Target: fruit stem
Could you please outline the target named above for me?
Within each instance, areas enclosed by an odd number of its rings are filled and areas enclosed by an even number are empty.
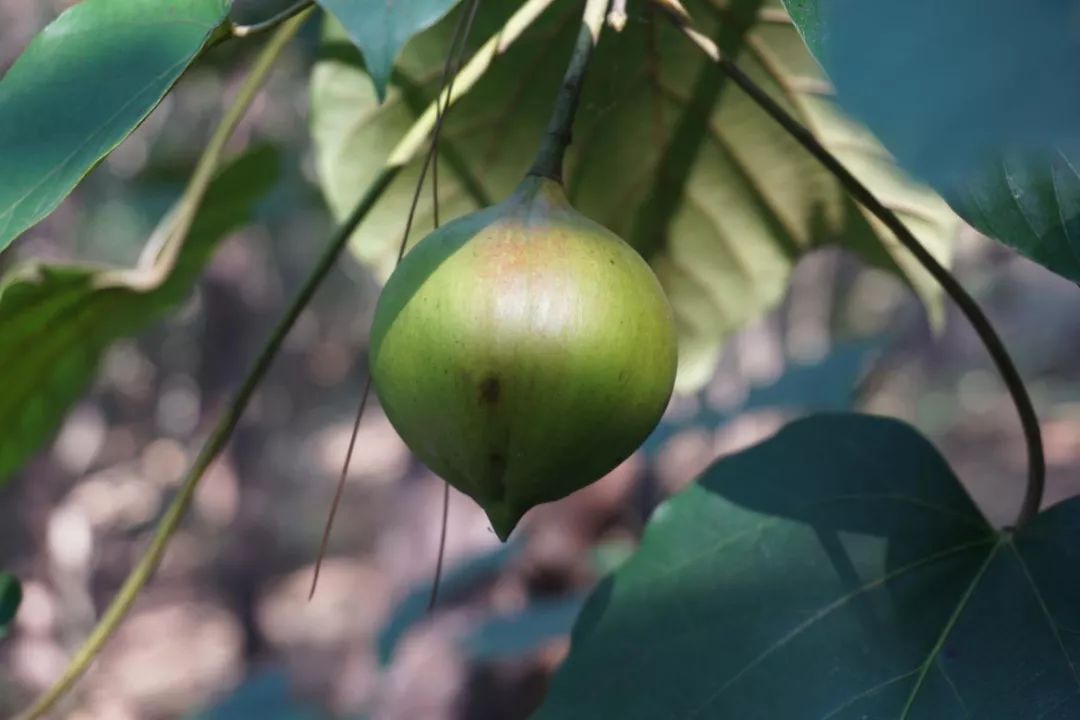
[[[582,19],[582,23],[568,67],[560,87],[551,119],[533,164],[527,174],[544,177],[562,183],[563,162],[566,149],[572,141],[572,128],[580,97],[582,86],[592,53],[598,41],[610,0],[587,0]]]
[[[713,41],[695,28],[689,16],[676,0],[653,0],[694,44],[719,66],[720,70],[778,123],[835,177],[852,197],[883,223],[941,286],[957,305],[976,332],[995,364],[1011,396],[1018,413],[1026,441],[1028,458],[1028,476],[1024,499],[1015,526],[1021,527],[1038,514],[1045,484],[1045,460],[1039,422],[1025,384],[1007,350],[986,315],[953,275],[933,257],[896,215],[887,207],[802,125],[733,62],[724,56]]]

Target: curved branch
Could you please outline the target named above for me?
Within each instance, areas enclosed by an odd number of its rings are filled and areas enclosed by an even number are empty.
[[[956,304],[974,329],[994,362],[1016,407],[1026,441],[1028,460],[1028,476],[1024,499],[1015,526],[1022,526],[1039,512],[1045,485],[1045,460],[1039,423],[1027,389],[1012,359],[989,320],[975,301],[950,272],[933,257],[896,215],[887,207],[831,153],[818,140],[815,136],[729,59],[723,55],[712,40],[693,27],[692,22],[677,0],[654,0],[690,40],[720,67],[721,71],[777,122],[836,178],[852,197],[883,223],[941,286]]]

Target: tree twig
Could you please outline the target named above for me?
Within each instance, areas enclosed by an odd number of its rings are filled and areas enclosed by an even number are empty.
[[[852,197],[883,223],[941,286],[956,304],[974,329],[994,362],[1015,404],[1026,441],[1028,460],[1028,476],[1024,499],[1015,526],[1022,526],[1039,512],[1045,485],[1045,461],[1039,422],[1025,385],[1008,352],[989,320],[975,301],[948,270],[933,257],[896,215],[887,207],[800,123],[727,57],[723,55],[716,43],[695,28],[677,0],[654,0],[693,43],[718,65],[721,71],[777,122],[836,178]]]

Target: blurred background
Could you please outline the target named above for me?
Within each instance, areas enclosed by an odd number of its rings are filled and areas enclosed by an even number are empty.
[[[593,584],[630,553],[652,508],[718,457],[768,436],[788,419],[809,411],[859,409],[908,419],[935,442],[992,520],[1007,525],[1018,508],[1026,469],[1022,438],[1011,403],[973,332],[951,306],[941,335],[932,335],[919,304],[898,281],[836,250],[824,250],[801,261],[782,305],[729,340],[715,377],[701,394],[674,398],[662,425],[639,452],[595,486],[529,514],[510,544],[500,544],[471,500],[452,491],[444,583],[435,615],[425,614],[438,545],[443,483],[412,458],[376,405],[368,408],[318,593],[307,602],[314,559],[366,372],[366,338],[378,285],[363,267],[346,256],[295,329],[229,447],[207,477],[159,572],[120,631],[56,717],[111,720],[174,718],[328,720],[332,718],[501,720],[528,717],[565,652],[572,621]],[[262,140],[283,148],[284,178],[252,224],[226,241],[182,309],[136,338],[112,346],[94,384],[56,436],[0,493],[0,567],[23,579],[25,598],[12,632],[0,641],[0,715],[16,712],[58,675],[129,571],[192,458],[329,235],[333,224],[315,182],[307,123],[308,77],[318,33],[312,26],[285,56],[234,139],[234,150]],[[184,181],[255,47],[231,42],[199,62],[141,128],[112,153],[53,215],[29,232],[0,263],[30,257],[130,265]],[[1080,292],[1074,285],[963,228],[954,242],[954,270],[995,322],[1029,384],[1043,423],[1049,466],[1048,505],[1080,491],[1080,364]],[[0,0],[0,72],[8,67],[30,39],[69,2]]]

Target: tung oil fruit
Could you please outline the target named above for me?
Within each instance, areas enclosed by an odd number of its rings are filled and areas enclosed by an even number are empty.
[[[390,421],[411,449],[428,467],[483,506],[497,535],[504,541],[526,511],[538,504],[559,499],[595,481],[630,455],[655,427],[671,395],[676,369],[676,339],[671,308],[648,264],[619,237],[573,209],[558,182],[530,174],[507,200],[449,223],[430,234],[405,256],[382,292],[375,313],[370,350],[371,369],[377,393]]]

